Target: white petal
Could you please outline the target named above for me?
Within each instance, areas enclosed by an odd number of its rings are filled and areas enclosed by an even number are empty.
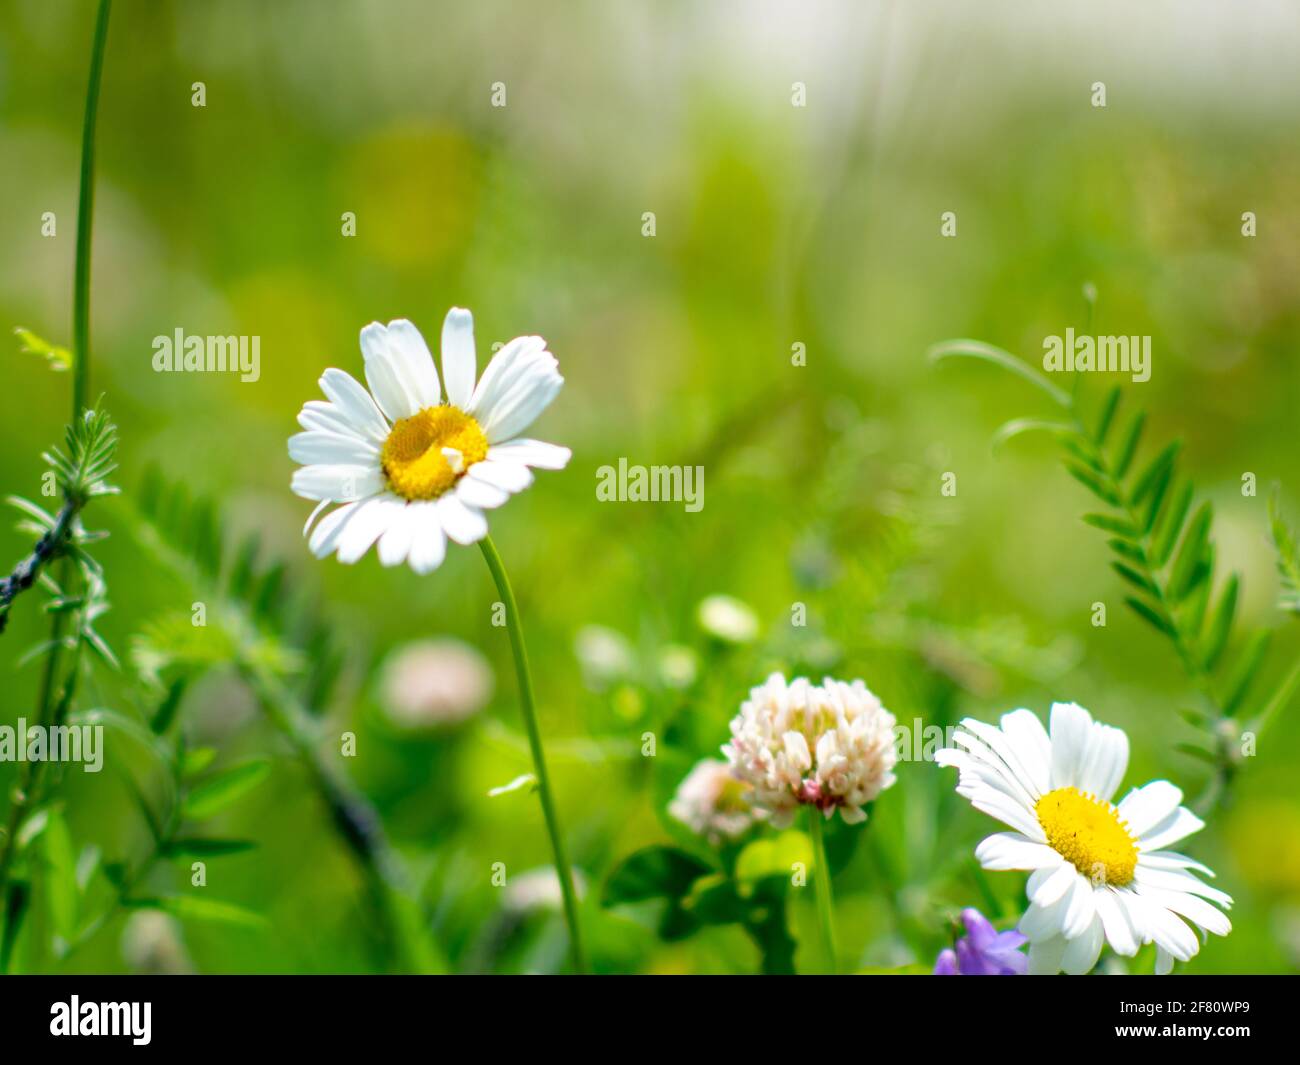
[[[302,467],[294,472],[291,482],[292,491],[303,498],[339,502],[351,502],[367,498],[381,491],[384,486],[383,478],[378,466],[346,465],[311,465]]]
[[[506,343],[491,359],[475,389],[467,413],[473,414],[482,424],[485,414],[498,400],[514,379],[514,372],[518,366],[526,366],[529,362],[538,358],[545,352],[545,340],[536,336],[517,337]]]
[[[963,721],[963,725],[981,739],[1003,762],[1020,788],[1027,802],[1031,805],[1042,795],[1036,791],[1032,774],[1028,772],[1022,766],[1016,748],[999,728],[969,718]]]
[[[1057,868],[1031,890],[1027,886],[1027,893],[1032,902],[1043,908],[1051,907],[1061,901],[1072,887],[1079,876],[1077,869],[1068,861],[1062,860]]]
[[[1162,870],[1183,870],[1188,869],[1195,870],[1214,879],[1216,874],[1207,866],[1179,853],[1168,851],[1153,851],[1143,851],[1140,858],[1140,866]]]
[[[416,527],[415,514],[416,504],[407,504],[397,509],[390,519],[387,529],[383,532],[378,545],[378,556],[382,566],[388,567],[399,565],[405,561],[410,550]]]
[[[409,417],[421,409],[413,395],[409,393],[399,377],[392,360],[384,353],[368,359],[365,364],[365,375],[374,398],[385,415],[392,422]],[[383,329],[378,324],[374,323],[366,329]]]
[[[492,509],[503,505],[509,498],[509,493],[486,482],[467,476],[458,480],[455,491],[458,497],[469,507],[480,509]]]
[[[1172,972],[1174,961],[1173,957],[1166,951],[1158,945],[1156,953],[1156,960],[1155,971],[1156,975],[1168,975]]]
[[[1185,870],[1163,870],[1151,868],[1146,864],[1145,855],[1140,855],[1134,882],[1140,887],[1188,893],[1212,900],[1222,906],[1230,908],[1232,904],[1232,897],[1220,890],[1205,884]]]
[[[389,427],[371,396],[357,381],[344,371],[331,368],[325,371],[318,383],[324,393],[331,401],[336,409],[362,434],[373,441],[381,443],[386,439]]]
[[[1052,749],[1051,785],[1053,789],[1080,785],[1080,777],[1088,741],[1091,718],[1087,711],[1076,704],[1055,703],[1051,708],[1050,721],[1050,738]]]
[[[1119,902],[1113,889],[1103,886],[1096,890],[1094,900],[1098,916],[1103,926],[1106,938],[1113,950],[1118,954],[1128,957],[1134,956],[1141,945],[1141,939],[1131,923],[1126,908]]]
[[[1096,917],[1093,886],[1085,877],[1079,875],[1069,890],[1066,897],[1066,912],[1062,923],[1063,933],[1067,939],[1073,939],[1083,934]]]
[[[438,405],[441,400],[440,386],[433,358],[424,339],[415,325],[406,319],[400,319],[389,322],[386,335],[388,352],[399,379],[420,410]]]
[[[379,449],[373,444],[351,435],[342,435],[317,429],[293,435],[288,442],[288,453],[294,461],[304,465],[319,464],[368,465],[378,461]]]
[[[330,500],[322,500],[313,509],[304,526],[303,535],[307,536],[316,519],[330,504]]]
[[[1035,792],[1040,796],[1050,789],[1051,747],[1047,733],[1037,715],[1027,709],[1018,709],[1002,716],[1000,720],[1003,732],[1016,751],[1022,768],[1029,778]]]
[[[532,484],[534,477],[526,466],[505,462],[489,460],[476,463],[467,471],[469,476],[510,493],[520,492]]]
[[[438,518],[448,537],[458,543],[468,545],[478,541],[487,535],[488,528],[486,520],[478,510],[468,507],[453,493],[446,493],[435,501]]]
[[[1168,909],[1145,898],[1138,893],[1127,900],[1130,912],[1134,916],[1135,926],[1141,930],[1148,941],[1153,941],[1179,961],[1187,961],[1199,951],[1199,941],[1192,929]]]
[[[1035,870],[1047,865],[1055,866],[1060,858],[1053,849],[1017,833],[997,833],[983,839],[975,851],[975,857],[985,869],[997,871],[1022,870]]]
[[[1217,935],[1224,936],[1231,932],[1231,922],[1225,914],[1208,903],[1192,894],[1141,887],[1140,893],[1152,902],[1186,918],[1208,931]]]
[[[1204,822],[1185,807],[1178,807],[1175,811],[1138,839],[1138,851],[1159,850],[1196,832],[1204,827]]]
[[[563,469],[571,459],[572,452],[569,448],[527,438],[516,438],[488,448],[487,459],[511,462],[539,469],[556,470]]]
[[[446,550],[446,537],[438,517],[436,506],[431,502],[411,504],[408,518],[413,524],[413,537],[408,557],[411,568],[418,574],[426,574],[436,569],[444,561]]]
[[[969,796],[972,806],[981,811],[1004,822],[1035,841],[1045,842],[1046,838],[1041,826],[1031,814],[1021,806],[1008,799],[990,792],[976,797]],[[963,793],[959,785],[959,794]]]
[[[1078,784],[1079,789],[1109,802],[1119,786],[1126,770],[1129,756],[1129,742],[1123,730],[1094,722],[1090,727]]]
[[[473,400],[476,372],[476,357],[472,315],[470,311],[454,307],[448,311],[442,328],[441,341],[442,369],[449,403],[463,410],[467,410]]]
[[[1068,975],[1083,975],[1089,972],[1097,962],[1104,940],[1102,921],[1096,916],[1081,935],[1069,941],[1062,956],[1061,967]]]
[[[1027,972],[1031,975],[1055,975],[1061,971],[1062,960],[1067,944],[1063,937],[1058,936],[1033,943],[1029,946]]]
[[[529,373],[493,406],[482,429],[490,444],[507,440],[516,436],[530,425],[549,405],[559,392],[564,382],[562,377],[552,368]]]
[[[305,403],[297,419],[304,430],[320,430],[371,442],[376,444],[382,442],[382,436],[378,441],[365,433],[351,422],[338,407],[329,401],[312,400]]]
[[[365,500],[350,517],[340,537],[337,554],[339,561],[345,564],[353,564],[361,558],[388,527],[394,516],[394,512],[405,504],[391,495]]]
[[[1167,781],[1158,780],[1130,791],[1118,806],[1121,819],[1127,822],[1129,830],[1138,839],[1174,813],[1181,803],[1183,796],[1179,789]]]
[[[339,539],[348,519],[360,504],[350,503],[327,514],[316,527],[308,542],[309,550],[318,558],[324,558],[337,549]]]

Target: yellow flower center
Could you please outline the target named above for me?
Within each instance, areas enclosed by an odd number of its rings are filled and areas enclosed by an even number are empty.
[[[426,500],[436,498],[451,488],[470,466],[486,457],[488,443],[476,419],[455,407],[446,404],[427,408],[394,424],[382,448],[381,465],[389,484],[396,493],[409,500]]]
[[[1138,856],[1137,848],[1125,822],[1120,819],[1117,809],[1109,803],[1071,787],[1056,789],[1043,795],[1035,805],[1036,815],[1051,847],[1074,865],[1077,870],[1096,884],[1104,883],[1122,887],[1133,879]]]

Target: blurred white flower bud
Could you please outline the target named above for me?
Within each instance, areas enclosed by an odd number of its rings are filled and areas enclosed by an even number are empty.
[[[493,676],[485,659],[478,651],[458,640],[446,638],[411,642],[395,650],[384,664],[381,683],[383,709],[390,720],[400,728],[416,730],[456,724],[479,712],[489,701],[493,688]]]

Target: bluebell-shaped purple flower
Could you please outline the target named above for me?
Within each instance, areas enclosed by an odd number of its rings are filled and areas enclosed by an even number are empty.
[[[1025,975],[1027,968],[1027,956],[1020,949],[1027,941],[1025,936],[1016,931],[997,932],[993,925],[974,908],[966,908],[961,916],[968,935],[957,940],[955,949],[945,949],[939,955],[934,970],[934,975]]]

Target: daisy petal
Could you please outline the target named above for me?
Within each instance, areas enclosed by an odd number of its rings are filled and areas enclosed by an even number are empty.
[[[400,509],[404,504],[394,496],[384,496],[364,501],[351,515],[339,539],[337,554],[338,560],[345,564],[353,564],[362,558],[387,527],[394,514],[395,509]]]
[[[438,498],[435,502],[438,517],[443,529],[449,538],[462,545],[468,545],[482,539],[488,532],[487,523],[481,512],[468,506],[453,493],[447,493]]]
[[[1117,954],[1128,957],[1134,956],[1142,944],[1129,918],[1127,911],[1119,902],[1113,889],[1107,886],[1102,886],[1096,890],[1094,900],[1098,916],[1102,924],[1106,939]]]
[[[294,461],[304,465],[320,464],[367,465],[378,461],[379,449],[373,444],[352,435],[345,435],[319,430],[312,430],[293,435],[288,442],[288,453]]]
[[[415,325],[406,319],[397,319],[388,324],[386,336],[388,353],[399,379],[419,410],[438,405],[441,401],[441,393],[434,361],[426,342]]]
[[[980,842],[975,851],[975,857],[985,869],[997,871],[1020,870],[1035,870],[1049,864],[1054,865],[1059,858],[1053,849],[1017,833],[995,833]]]
[[[1070,940],[1062,956],[1061,966],[1064,972],[1071,975],[1083,975],[1089,972],[1097,962],[1104,940],[1103,927],[1101,919],[1095,916],[1081,935]]]
[[[1028,975],[1055,975],[1061,971],[1062,960],[1067,944],[1063,937],[1058,936],[1031,944],[1028,953]]]
[[[467,471],[469,476],[512,494],[522,491],[531,485],[534,479],[530,470],[526,466],[489,459],[475,464]]]
[[[1050,736],[1052,755],[1051,784],[1053,789],[1080,785],[1080,773],[1087,748],[1091,718],[1087,711],[1076,704],[1055,703],[1050,710]]]
[[[381,443],[387,436],[388,426],[374,400],[362,385],[344,371],[332,368],[326,370],[318,382],[322,391],[343,416],[361,433],[368,438]]]
[[[413,528],[413,537],[408,557],[411,568],[418,574],[427,574],[440,566],[446,555],[446,537],[434,503],[411,504],[410,520]]]
[[[516,463],[539,469],[555,470],[564,469],[573,454],[569,448],[526,438],[516,438],[488,448],[487,459]]]
[[[456,495],[468,506],[479,509],[492,509],[503,505],[509,498],[509,493],[484,481],[467,476],[460,479],[456,487]]]
[[[1080,768],[1078,787],[1086,793],[1090,793],[1108,802],[1119,786],[1126,770],[1129,756],[1129,746],[1127,735],[1120,729],[1093,722],[1089,731],[1083,762]]]
[[[1017,753],[1021,767],[1029,778],[1034,792],[1040,795],[1050,789],[1051,745],[1046,731],[1037,715],[1027,709],[1018,709],[1002,716],[1000,720],[1002,730]]]
[[[366,360],[365,374],[370,390],[383,413],[392,422],[409,417],[420,409],[415,398],[409,394],[386,350],[383,336],[371,334],[370,347],[378,346],[378,354]],[[367,346],[366,331],[384,329],[377,323],[373,323],[363,331],[363,349]]]
[[[1158,780],[1130,791],[1119,804],[1119,816],[1127,822],[1130,833],[1139,838],[1174,813],[1182,802],[1182,791],[1167,781]]]
[[[1204,822],[1185,807],[1178,807],[1175,811],[1138,839],[1138,851],[1159,850],[1196,832],[1204,827]]]
[[[324,558],[337,549],[339,538],[348,519],[360,504],[354,502],[342,506],[328,514],[321,520],[308,540],[309,550],[318,558]]]
[[[317,465],[303,466],[294,472],[291,482],[291,490],[301,497],[314,500],[329,500],[335,502],[352,502],[367,498],[380,492],[384,486],[382,475],[378,466],[346,465]]]
[[[463,410],[467,409],[473,400],[476,372],[476,357],[472,315],[470,311],[454,307],[448,311],[442,328],[441,343],[442,369],[449,403]]]
[[[381,565],[388,567],[399,565],[406,560],[411,548],[416,524],[414,519],[415,505],[407,504],[396,510],[390,520],[387,528],[381,536],[378,545],[378,555]]]

